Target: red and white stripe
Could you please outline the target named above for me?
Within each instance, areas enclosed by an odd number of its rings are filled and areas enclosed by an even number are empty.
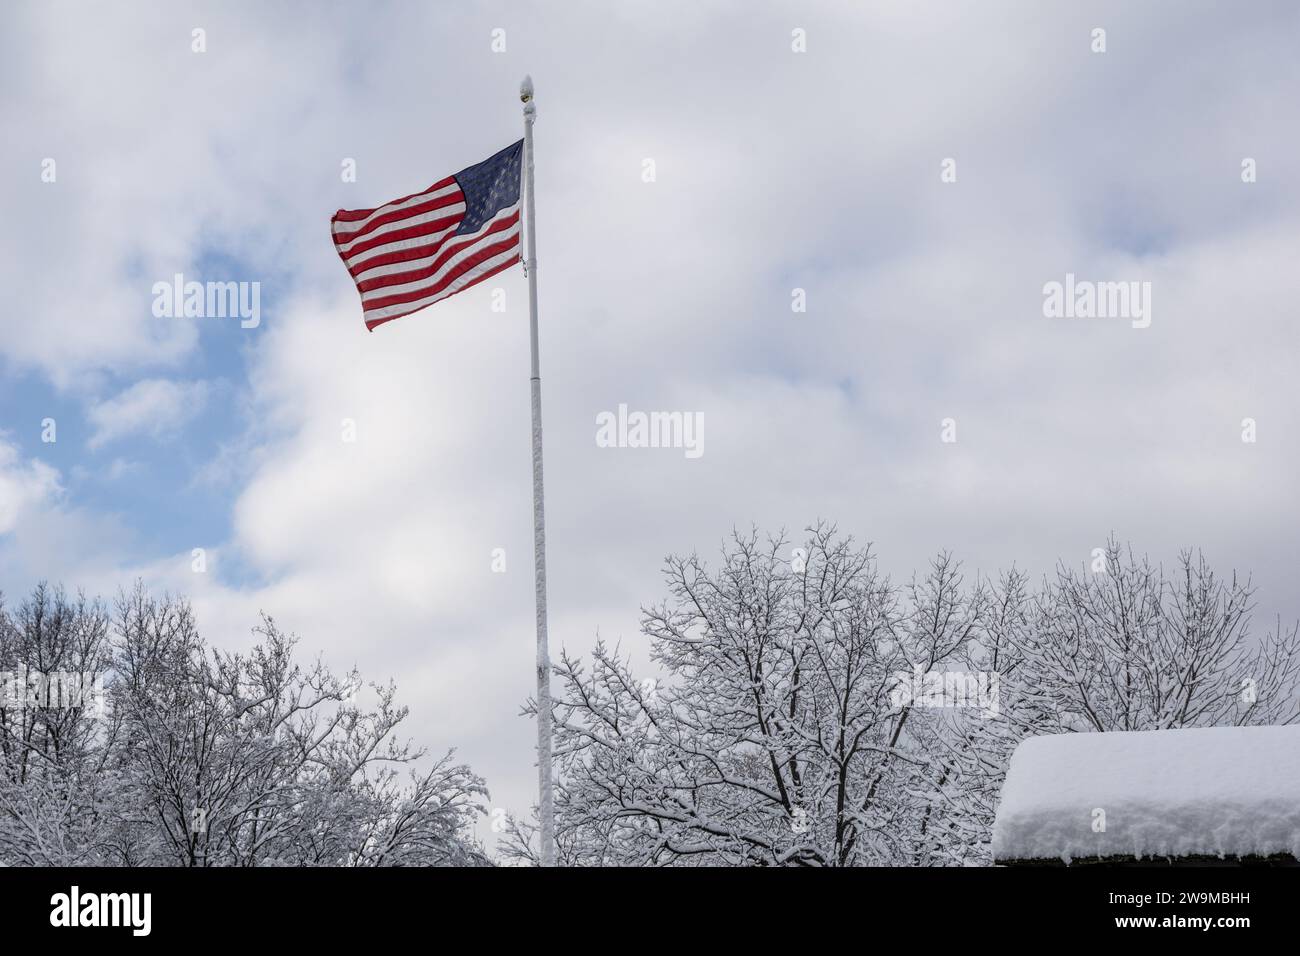
[[[520,260],[520,203],[501,209],[474,234],[453,236],[465,213],[464,197],[454,177],[449,177],[420,192],[370,210],[338,211],[331,222],[334,245],[361,294],[365,324],[368,329],[427,307],[507,268]]]

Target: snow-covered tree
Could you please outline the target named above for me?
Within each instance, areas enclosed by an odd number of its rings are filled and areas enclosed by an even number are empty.
[[[107,700],[101,720],[79,708],[34,706],[29,700],[0,702],[0,857],[12,864],[393,866],[483,863],[486,857],[466,834],[487,793],[481,779],[447,755],[424,770],[413,769],[425,753],[393,736],[407,709],[396,705],[394,686],[373,685],[374,707],[358,707],[359,674],[336,677],[318,661],[304,667],[293,659],[295,641],[264,616],[255,646],[246,654],[223,653],[203,643],[187,602],[152,597],[139,587],[119,599],[115,612],[42,586],[10,616],[0,606],[0,669],[91,672],[103,679]]]
[[[1250,628],[1254,594],[1248,581],[1217,576],[1201,554],[1181,553],[1170,572],[1111,540],[1100,563],[1077,569],[1062,565],[1033,595],[1022,572],[1005,574],[992,591],[988,612],[966,653],[967,667],[994,671],[1000,676],[1000,712],[995,720],[964,708],[946,712],[947,731],[938,737],[940,770],[930,795],[943,834],[930,833],[928,852],[949,862],[989,862],[987,841],[1006,767],[1017,743],[1027,736],[1050,733],[1161,730],[1187,727],[1288,724],[1300,720],[1300,642],[1295,628],[1254,635]]]
[[[807,546],[792,552],[783,537],[734,536],[716,569],[696,557],[667,559],[668,601],[645,610],[643,627],[659,677],[636,676],[626,655],[600,641],[588,662],[565,653],[555,670],[561,685],[555,698],[559,859],[577,865],[969,865],[989,862],[989,829],[1010,755],[1019,741],[1034,734],[1292,722],[1300,718],[1300,643],[1295,630],[1256,637],[1249,631],[1250,585],[1216,577],[1202,558],[1183,554],[1172,575],[1110,542],[1104,573],[1061,568],[1035,590],[1023,571],[968,585],[953,558],[940,554],[923,576],[899,587],[881,576],[870,553],[823,524],[811,529]],[[504,855],[535,863],[536,827],[518,819],[510,822]],[[964,693],[973,685],[989,690],[989,701]]]
[[[900,592],[879,574],[871,554],[822,524],[793,560],[785,540],[736,535],[716,571],[696,557],[668,559],[665,569],[670,599],[645,611],[644,627],[664,680],[637,680],[619,651],[599,643],[588,666],[565,653],[556,669],[561,685],[556,711],[561,859],[574,863],[664,864],[853,865],[909,862],[926,806],[910,793],[923,780],[930,761],[916,746],[912,705],[891,699],[900,675],[943,668],[963,649],[980,621],[981,599],[965,590],[954,563],[946,557]],[[529,830],[517,824],[508,854],[527,858]]]

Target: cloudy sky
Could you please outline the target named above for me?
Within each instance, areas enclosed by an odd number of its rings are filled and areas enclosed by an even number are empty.
[[[490,782],[494,805],[525,812],[533,798],[532,725],[516,713],[532,690],[532,585],[526,280],[514,269],[431,309],[366,333],[355,291],[329,240],[329,216],[417,191],[520,138],[519,79],[530,72],[537,83],[537,189],[552,646],[585,651],[598,633],[640,653],[639,607],[661,596],[659,567],[668,552],[715,551],[732,526],[798,530],[822,516],[877,548],[883,568],[903,577],[945,547],[975,572],[1083,563],[1112,531],[1157,558],[1199,545],[1219,568],[1254,572],[1262,621],[1299,615],[1297,317],[1300,289],[1299,8],[1288,2],[1217,3],[594,3],[19,3],[6,5],[0,39],[0,189],[8,228],[0,234],[0,588],[11,601],[42,577],[108,596],[135,578],[192,597],[209,640],[238,649],[264,609],[334,665],[397,680],[413,737],[436,751],[454,745]],[[261,322],[154,317],[152,286],[179,273],[188,279],[261,283]],[[1151,282],[1150,321],[1045,318],[1043,286],[1070,273],[1083,280]],[[702,414],[705,451],[596,447],[596,415],[619,407]],[[206,549],[207,572],[192,572],[192,549]],[[492,573],[494,548],[505,549],[507,572]]]

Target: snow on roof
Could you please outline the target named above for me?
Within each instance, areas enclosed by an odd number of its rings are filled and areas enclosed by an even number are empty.
[[[1090,857],[1246,856],[1288,853],[1300,859],[1300,725],[1067,734],[1035,737],[1022,741],[1011,759],[992,833],[994,860],[1071,859]]]

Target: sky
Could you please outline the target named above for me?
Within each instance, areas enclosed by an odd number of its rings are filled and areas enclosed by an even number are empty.
[[[487,778],[494,806],[525,814],[535,797],[534,728],[518,711],[534,689],[527,281],[517,269],[367,334],[356,293],[329,240],[330,215],[403,197],[490,155],[523,135],[517,84],[527,72],[536,82],[536,185],[551,645],[582,654],[601,636],[645,661],[639,608],[662,599],[665,555],[716,552],[733,528],[791,532],[825,518],[876,550],[882,569],[903,580],[945,549],[975,575],[1084,565],[1112,533],[1160,561],[1200,547],[1215,567],[1254,576],[1259,629],[1300,616],[1296,311],[1300,298],[1300,134],[1293,119],[1300,92],[1300,9],[1290,3],[677,3],[20,3],[6,4],[0,39],[0,191],[9,228],[0,233],[0,589],[11,603],[42,579],[110,598],[134,580],[191,598],[206,639],[231,650],[250,646],[260,610],[300,636],[304,653],[398,686],[410,738],[438,753],[450,747]],[[154,315],[154,283],[185,279],[260,284],[260,322]],[[1070,275],[1084,281],[1150,283],[1147,328],[1122,317],[1049,318],[1043,288]],[[702,449],[600,447],[596,419],[623,406],[702,418]]]

